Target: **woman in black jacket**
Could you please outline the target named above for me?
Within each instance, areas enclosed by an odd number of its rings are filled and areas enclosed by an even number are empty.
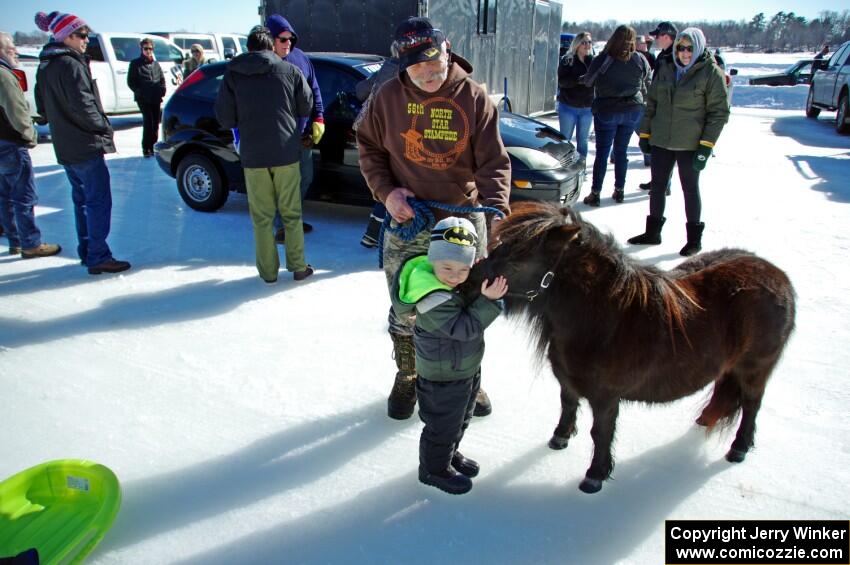
[[[588,150],[587,142],[592,121],[591,107],[593,100],[593,88],[583,85],[579,79],[587,73],[593,59],[591,51],[592,41],[590,32],[581,32],[574,38],[568,51],[561,60],[558,69],[558,83],[559,87],[557,109],[561,133],[571,142],[574,130],[576,134],[576,147],[582,158],[586,158]]]
[[[142,147],[144,157],[152,157],[154,144],[157,140],[161,113],[160,108],[166,92],[165,78],[161,68],[154,56],[154,43],[150,38],[145,38],[140,41],[141,55],[130,62],[127,80],[128,87],[134,92],[134,97],[143,117],[143,124]]]
[[[600,206],[600,195],[612,146],[615,166],[614,202],[623,202],[628,159],[627,148],[631,137],[636,128],[642,113],[645,93],[648,86],[651,71],[645,58],[635,51],[635,29],[621,24],[607,42],[602,55],[597,56],[590,68],[585,82],[593,81],[595,95],[592,107],[596,137],[596,151],[591,192],[584,200],[585,205]]]

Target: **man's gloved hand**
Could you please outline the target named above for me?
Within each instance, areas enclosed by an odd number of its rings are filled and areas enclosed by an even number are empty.
[[[311,136],[312,142],[315,146],[319,143],[325,131],[325,126],[324,122],[322,118],[316,118],[318,119],[312,122]]]
[[[643,154],[651,154],[650,134],[641,133],[639,141],[639,148]]]
[[[705,167],[712,153],[713,144],[705,141],[700,141],[700,143],[694,154],[693,161],[693,167],[695,171],[702,171]]]

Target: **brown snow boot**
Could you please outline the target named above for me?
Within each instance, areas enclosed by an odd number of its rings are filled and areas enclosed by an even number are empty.
[[[388,416],[393,419],[404,420],[412,416],[416,402],[415,384],[416,380],[415,363],[415,352],[412,335],[390,333],[394,348],[394,356],[398,369],[393,387],[388,399]]]

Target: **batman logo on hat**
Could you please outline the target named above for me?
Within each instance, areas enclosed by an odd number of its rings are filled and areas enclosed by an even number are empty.
[[[465,228],[461,226],[455,226],[432,234],[432,241],[441,239],[453,244],[465,246],[474,246],[476,242],[475,235]]]

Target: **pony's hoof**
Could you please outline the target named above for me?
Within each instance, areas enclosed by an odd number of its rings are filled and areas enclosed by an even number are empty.
[[[579,489],[583,492],[589,494],[595,493],[600,491],[602,487],[602,480],[594,479],[586,477],[579,485]]]
[[[733,448],[727,452],[726,457],[726,461],[733,463],[739,463],[744,461],[748,452]]]
[[[567,437],[561,437],[554,434],[548,443],[548,447],[554,450],[560,450],[564,449],[568,446],[569,438]]]
[[[705,427],[709,425],[708,419],[701,415],[695,420],[696,424],[700,426]]]

